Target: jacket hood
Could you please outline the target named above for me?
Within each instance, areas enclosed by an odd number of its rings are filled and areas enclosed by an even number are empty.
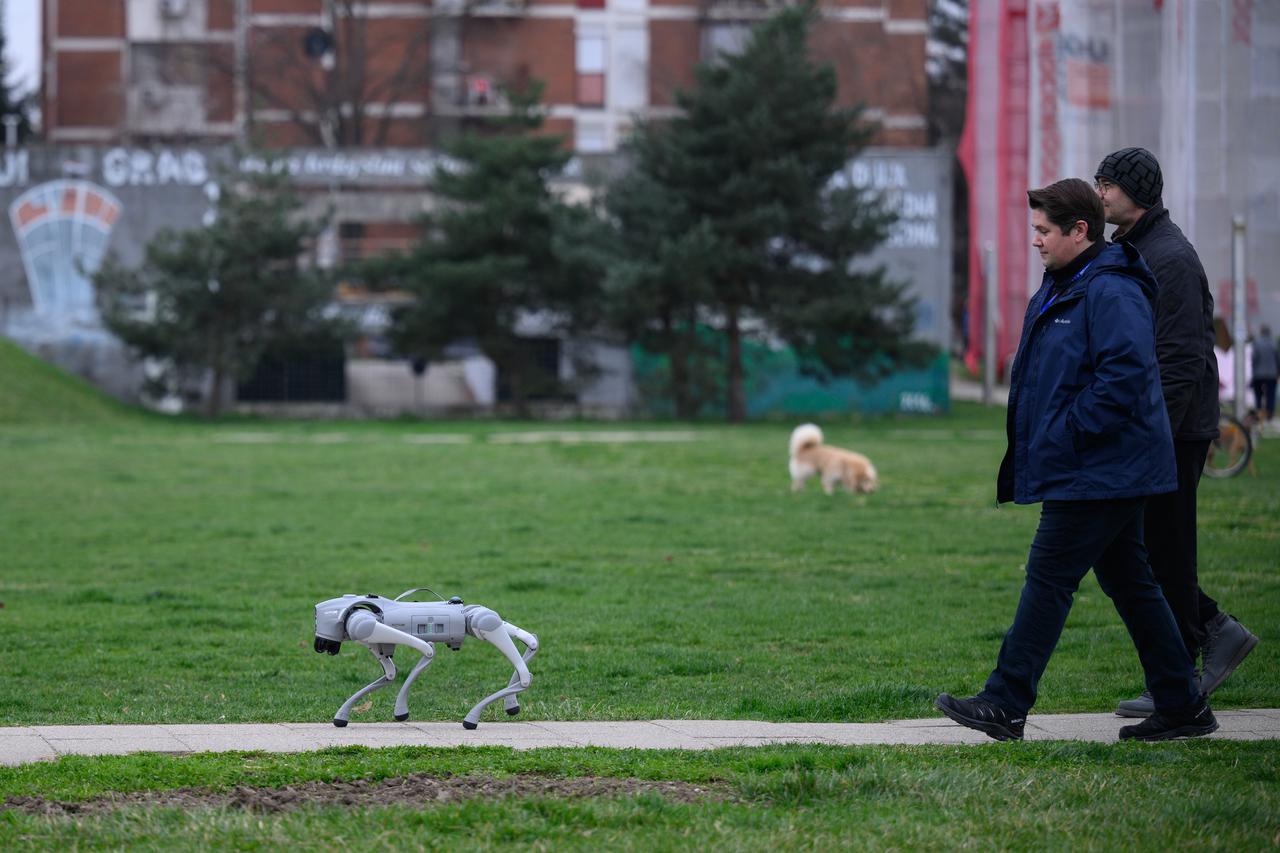
[[[1151,302],[1155,299],[1158,287],[1155,277],[1138,250],[1128,242],[1109,244],[1094,262],[1092,272],[1096,275],[1106,273],[1124,275],[1137,281],[1140,285],[1146,298]]]

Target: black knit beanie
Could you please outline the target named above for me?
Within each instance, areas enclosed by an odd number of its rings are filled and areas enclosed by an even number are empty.
[[[1153,154],[1143,148],[1132,147],[1119,150],[1104,157],[1097,169],[1094,179],[1103,178],[1121,187],[1138,206],[1148,210],[1161,202],[1163,180],[1159,163]]]

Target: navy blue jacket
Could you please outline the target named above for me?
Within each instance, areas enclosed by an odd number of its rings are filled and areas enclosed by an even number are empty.
[[[1170,422],[1165,410],[1155,346],[1155,326],[1151,301],[1157,293],[1157,283],[1138,251],[1128,244],[1108,245],[1042,312],[1054,284],[1048,274],[1029,304],[1012,373],[1007,422],[1009,446],[998,475],[997,500],[1033,503],[1045,500],[1097,500],[1144,496],[1174,491],[1177,485]]]

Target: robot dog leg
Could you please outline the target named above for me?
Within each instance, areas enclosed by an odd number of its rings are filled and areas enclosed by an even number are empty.
[[[362,688],[346,700],[335,715],[333,722],[336,727],[345,727],[348,723],[351,710],[358,701],[365,696],[392,683],[397,673],[396,667],[390,656],[394,646],[380,646],[376,648],[370,646],[370,651],[382,666],[384,673],[382,677]]]
[[[468,633],[493,645],[511,662],[515,670],[506,687],[486,697],[469,711],[463,721],[464,728],[475,729],[478,725],[480,716],[486,707],[499,699],[505,699],[504,705],[507,715],[517,715],[520,709],[516,695],[530,687],[531,675],[526,663],[537,653],[538,643],[536,636],[504,621],[492,610],[476,605],[467,608],[468,624]],[[522,657],[513,643],[513,637],[520,640],[527,648]]]
[[[527,647],[522,659],[527,665],[538,651],[538,641],[536,636],[509,623],[504,623],[512,636]],[[508,715],[515,715],[519,713],[520,709],[517,696],[513,694],[506,697],[504,703],[505,710]],[[513,675],[508,684],[508,688],[516,686],[519,682],[519,674],[517,670]]]
[[[424,654],[408,675],[397,696],[394,713],[394,718],[398,721],[406,721],[409,716],[407,694],[410,686],[425,669],[432,663],[434,656],[433,644],[427,643],[431,653]]]
[[[409,645],[422,653],[423,657],[411,672],[397,698],[395,714],[398,720],[408,719],[406,691],[409,685],[431,662],[434,657],[433,645],[383,623],[370,611],[361,609],[352,613],[346,620],[346,633],[352,639],[369,647],[384,669],[384,676],[356,692],[341,706],[333,721],[335,726],[340,727],[347,725],[352,707],[363,697],[392,683],[396,675],[396,668],[391,657],[395,645]]]

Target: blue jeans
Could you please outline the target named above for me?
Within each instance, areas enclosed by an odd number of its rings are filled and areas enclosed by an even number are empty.
[[[1190,708],[1200,700],[1192,661],[1181,638],[1175,619],[1147,562],[1143,524],[1144,497],[1131,499],[1087,501],[1045,501],[1027,562],[1026,578],[1012,627],[1005,636],[995,668],[980,696],[1015,715],[1025,715],[1035,703],[1038,683],[1061,634],[1080,582],[1092,566],[1102,590],[1111,598],[1136,647],[1157,710],[1176,713]]]

